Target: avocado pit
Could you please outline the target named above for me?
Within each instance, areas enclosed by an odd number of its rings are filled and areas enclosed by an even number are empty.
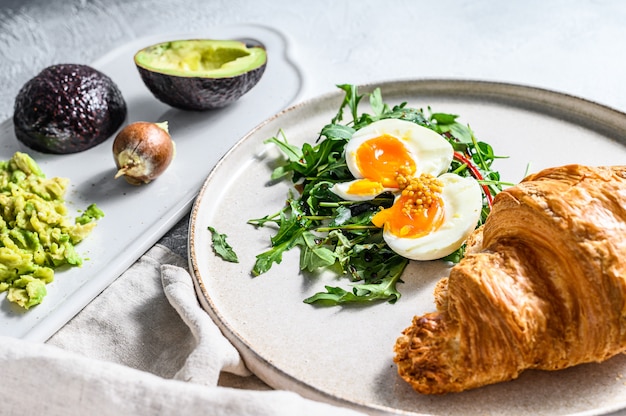
[[[114,140],[112,150],[117,169],[116,178],[123,176],[129,184],[136,185],[147,184],[161,175],[171,163],[175,155],[175,145],[170,136],[167,122],[156,123],[139,121],[125,126],[117,135]]]
[[[173,107],[186,110],[207,110],[226,106],[237,100],[257,84],[265,71],[267,60],[266,50],[261,46],[249,46],[242,42],[234,40],[191,39],[165,42],[146,47],[135,54],[134,61],[144,83],[156,98]]]

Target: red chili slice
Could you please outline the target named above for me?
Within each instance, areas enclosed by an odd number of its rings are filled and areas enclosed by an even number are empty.
[[[475,178],[475,179],[480,181],[484,179],[475,164],[468,158],[462,154],[454,151],[454,158],[464,164],[468,167],[471,173]],[[491,211],[493,201],[493,197],[490,192],[488,186],[483,183],[481,186],[485,195],[487,199],[488,205]]]

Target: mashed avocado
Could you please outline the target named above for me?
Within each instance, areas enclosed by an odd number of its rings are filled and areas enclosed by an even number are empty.
[[[86,237],[96,225],[96,220],[104,215],[93,203],[78,217],[73,221],[69,218],[64,198],[69,181],[64,178],[46,178],[37,163],[27,154],[18,152],[9,160],[0,162],[0,292],[8,291],[7,299],[27,309],[40,303],[46,294],[46,284],[53,280],[55,269],[63,265],[74,266],[82,266],[83,259],[76,253],[74,246]]]

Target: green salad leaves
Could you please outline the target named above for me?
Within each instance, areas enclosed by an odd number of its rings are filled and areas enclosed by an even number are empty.
[[[235,263],[239,263],[238,257],[236,253],[227,241],[227,234],[221,234],[213,227],[209,226],[207,227],[211,234],[212,240],[212,244],[214,252],[220,257],[224,260],[230,262]]]
[[[503,187],[499,173],[490,167],[496,158],[492,146],[476,139],[470,127],[457,121],[457,115],[436,112],[409,107],[404,103],[391,107],[383,101],[380,88],[369,94],[359,94],[357,86],[347,84],[337,86],[346,93],[337,113],[327,125],[322,128],[318,139],[298,147],[289,143],[283,131],[265,141],[279,147],[285,156],[286,161],[272,172],[272,180],[291,180],[299,193],[288,195],[286,203],[277,213],[247,221],[257,227],[272,226],[278,229],[271,239],[271,249],[258,255],[251,274],[258,276],[268,271],[274,264],[281,263],[283,254],[295,247],[300,248],[300,269],[305,272],[315,272],[321,269],[331,269],[351,282],[348,288],[326,286],[325,290],[305,299],[306,304],[336,305],[377,301],[397,302],[401,295],[397,288],[409,260],[392,251],[384,242],[382,230],[371,223],[371,219],[380,209],[390,207],[395,199],[391,193],[383,193],[371,201],[357,202],[344,200],[329,190],[336,183],[354,179],[347,166],[344,154],[344,147],[355,131],[375,121],[390,118],[407,120],[429,128],[443,135],[453,146],[456,157],[448,170],[462,176],[474,176],[483,188],[483,210],[479,225],[483,223],[489,213],[492,199]],[[369,98],[371,113],[359,113],[359,104],[365,97]],[[457,263],[463,256],[463,247],[445,259]],[[344,123],[344,112],[348,108],[352,120]]]

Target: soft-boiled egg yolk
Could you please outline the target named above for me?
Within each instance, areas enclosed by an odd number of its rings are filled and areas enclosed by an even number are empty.
[[[384,133],[383,135],[369,139],[362,144],[356,149],[355,156],[356,164],[360,173],[363,177],[380,184],[385,188],[398,188],[396,177],[401,170],[412,176],[416,170],[416,164],[414,158],[410,153],[406,146],[397,138]]]
[[[407,182],[401,194],[395,201],[392,207],[382,210],[371,219],[373,224],[398,237],[405,238],[418,238],[438,229],[444,220],[443,202],[441,195],[443,184],[431,175],[424,174],[418,178],[408,179],[400,174],[401,182]]]
[[[361,179],[350,182],[347,192],[352,195],[364,195],[368,196],[370,195],[375,196],[382,193],[386,190],[381,183],[373,180],[367,179]]]

